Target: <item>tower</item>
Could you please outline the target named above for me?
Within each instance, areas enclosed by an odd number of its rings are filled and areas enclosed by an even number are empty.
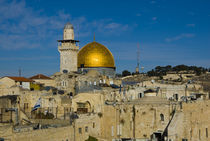
[[[139,69],[140,59],[140,49],[139,44],[138,42],[137,49],[137,62],[136,73],[138,74],[139,73]]]
[[[77,71],[77,55],[79,48],[79,46],[77,46],[77,42],[80,42],[76,40],[74,40],[74,29],[72,24],[71,23],[67,23],[64,27],[63,34],[63,40],[58,40],[59,44],[58,46],[58,50],[60,54],[60,72],[65,73],[69,72],[73,72]]]

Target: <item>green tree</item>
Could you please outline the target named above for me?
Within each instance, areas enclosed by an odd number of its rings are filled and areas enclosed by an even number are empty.
[[[124,70],[122,73],[123,78],[124,76],[128,76],[132,74],[127,70]]]
[[[98,139],[94,137],[90,136],[89,137],[87,140],[84,141],[98,141]]]

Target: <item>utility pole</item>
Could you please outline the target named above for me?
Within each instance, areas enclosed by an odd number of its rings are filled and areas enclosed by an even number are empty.
[[[136,73],[139,73],[139,69],[140,61],[140,51],[139,42],[137,45],[137,62]]]
[[[18,71],[19,73],[19,77],[21,77],[21,67],[20,66]]]

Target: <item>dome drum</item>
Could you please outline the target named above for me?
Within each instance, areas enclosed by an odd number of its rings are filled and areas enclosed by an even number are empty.
[[[78,72],[88,73],[90,70],[95,70],[101,74],[102,75],[108,76],[111,77],[115,77],[116,73],[115,72],[115,68],[105,68],[99,67],[97,68],[78,68]]]

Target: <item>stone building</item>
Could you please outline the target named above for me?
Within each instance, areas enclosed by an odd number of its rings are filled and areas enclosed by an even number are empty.
[[[55,74],[50,77],[54,80],[55,80],[55,87],[59,90],[63,90],[65,93],[70,95],[71,96],[75,95],[76,76],[77,78],[78,74],[72,72],[66,73],[56,72]]]
[[[18,115],[19,113],[18,109],[19,97],[18,95],[8,95],[6,96],[0,96],[0,123],[12,123],[17,124],[19,119]]]
[[[24,89],[30,89],[30,83],[34,82],[33,81],[33,80],[22,77],[17,77],[8,76],[1,78],[0,81],[4,86],[5,84],[7,88],[8,86],[8,88],[14,86],[18,86]]]
[[[36,82],[45,85],[43,86],[48,86],[55,87],[55,80],[54,80],[51,78],[42,74],[38,74],[29,78],[30,79]]]

